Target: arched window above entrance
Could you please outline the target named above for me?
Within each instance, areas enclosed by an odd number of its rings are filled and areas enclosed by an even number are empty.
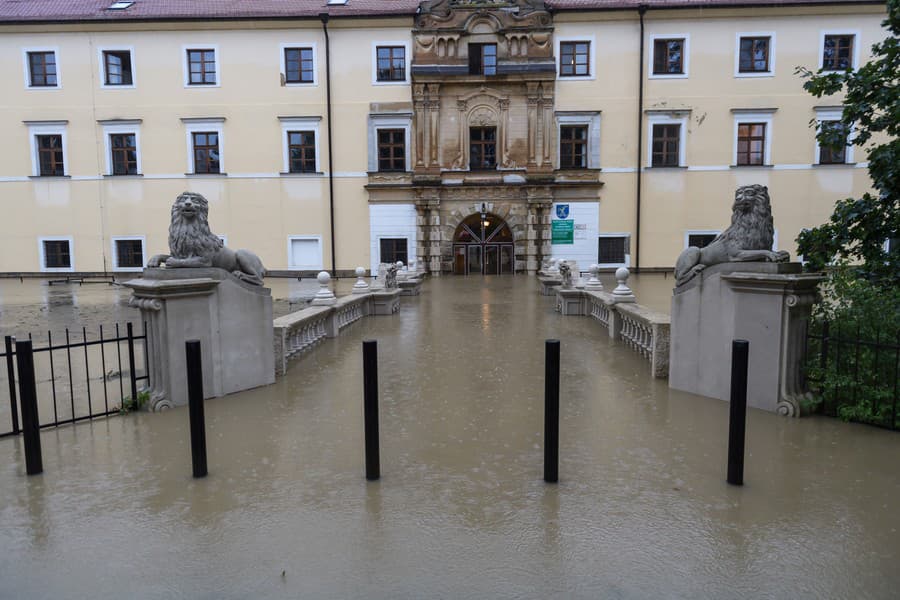
[[[512,232],[506,221],[493,214],[485,214],[483,220],[481,213],[468,216],[457,228],[454,237],[454,243],[514,243]]]
[[[506,221],[496,215],[485,213],[476,213],[468,217],[458,226],[454,235],[454,273],[463,275],[476,274],[496,274],[513,273],[515,269],[514,237],[511,229]]]

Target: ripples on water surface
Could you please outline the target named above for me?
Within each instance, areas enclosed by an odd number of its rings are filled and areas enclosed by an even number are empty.
[[[823,418],[789,420],[750,409],[744,488],[724,484],[727,404],[669,390],[634,353],[610,341],[594,320],[558,316],[531,277],[430,279],[419,298],[404,298],[400,316],[365,319],[293,363],[288,375],[272,386],[206,402],[210,477],[192,481],[186,410],[131,415],[42,432],[45,474],[26,479],[21,439],[0,439],[0,597],[193,598],[896,598],[898,590],[900,435]],[[543,339],[562,340],[560,484],[542,484]],[[382,480],[367,484],[363,477],[361,339],[379,339]]]

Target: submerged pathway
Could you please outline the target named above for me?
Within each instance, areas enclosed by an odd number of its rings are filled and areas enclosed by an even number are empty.
[[[186,408],[159,414],[135,414],[43,432],[44,475],[25,478],[21,439],[0,439],[0,597],[311,598],[891,598],[900,587],[899,434],[823,418],[791,420],[750,409],[744,488],[725,485],[727,404],[673,391],[650,376],[648,362],[614,341],[592,319],[557,316],[552,299],[539,296],[534,277],[428,279],[419,298],[404,298],[400,316],[364,319],[296,361],[275,385],[206,402],[209,478],[192,481]],[[557,337],[562,343],[560,484],[542,483],[543,340]],[[361,340],[379,340],[382,480],[367,484],[363,470]]]

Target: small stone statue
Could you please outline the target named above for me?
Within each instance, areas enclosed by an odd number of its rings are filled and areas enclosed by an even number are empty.
[[[561,287],[567,289],[572,287],[572,274],[571,267],[565,262],[561,262],[558,268],[562,281]]]
[[[208,222],[208,202],[200,193],[184,192],[178,196],[171,210],[171,221],[169,229],[169,244],[170,254],[155,255],[148,262],[147,267],[158,267],[164,263],[166,268],[215,267],[228,271],[237,278],[252,284],[262,286],[266,271],[259,257],[252,252],[243,249],[235,251],[225,247],[220,238],[211,232]]]

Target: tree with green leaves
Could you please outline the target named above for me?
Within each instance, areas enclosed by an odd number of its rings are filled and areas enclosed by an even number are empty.
[[[830,264],[843,265],[854,273],[855,277],[864,279],[878,287],[892,287],[900,285],[900,164],[900,41],[900,0],[886,0],[888,17],[882,24],[889,34],[885,40],[872,46],[872,60],[860,68],[834,72],[819,70],[816,74],[802,67],[797,71],[806,78],[804,88],[817,98],[845,91],[842,116],[839,127],[821,127],[816,137],[823,148],[840,149],[848,144],[847,131],[855,132],[848,143],[866,147],[869,174],[875,191],[858,198],[848,198],[837,202],[833,213],[827,223],[801,233],[797,239],[799,252],[805,257],[811,269],[820,270]]]

